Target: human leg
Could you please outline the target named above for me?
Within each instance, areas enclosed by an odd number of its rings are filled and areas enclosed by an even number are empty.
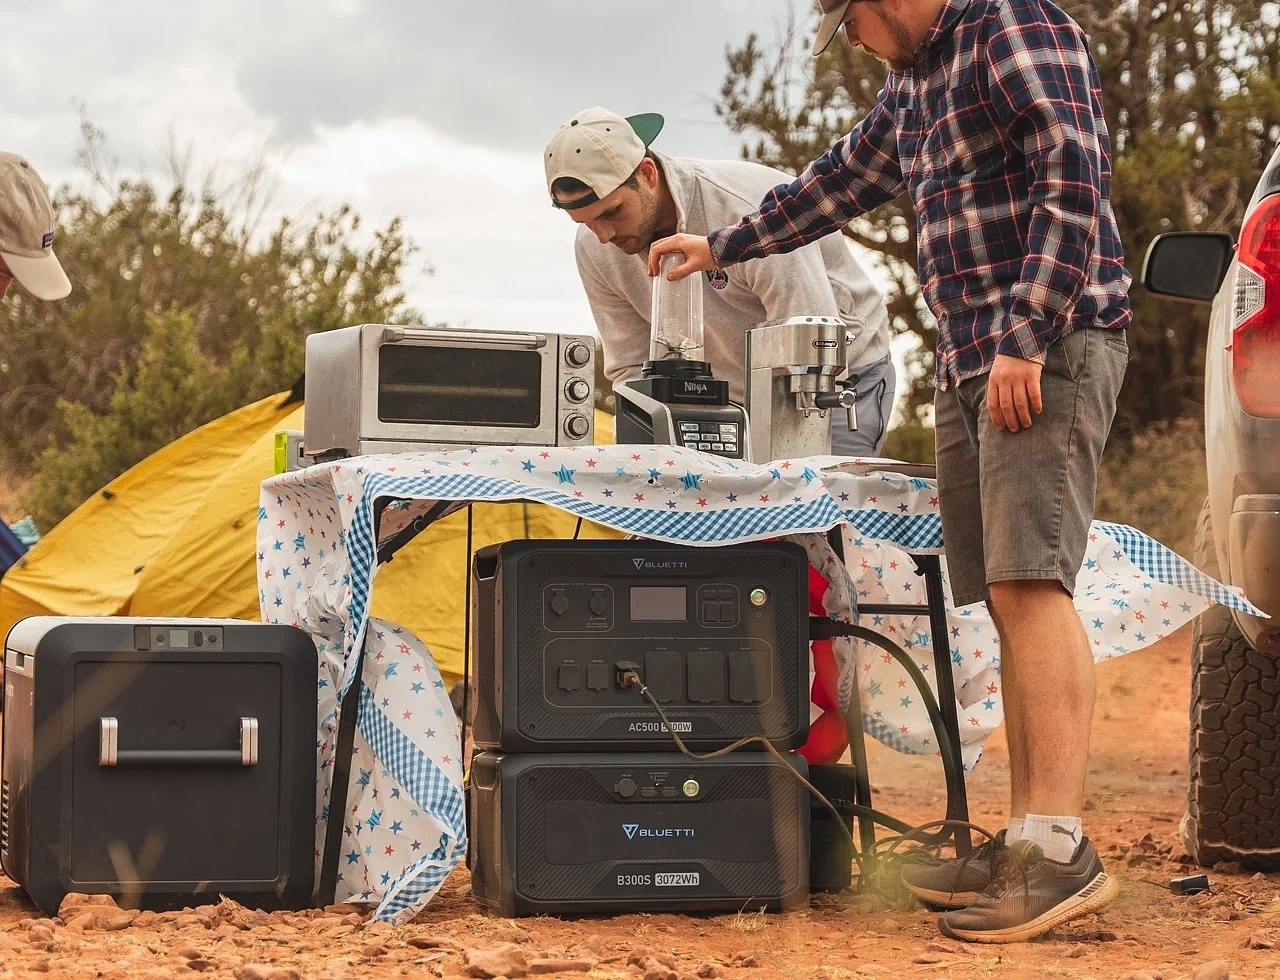
[[[1021,840],[1009,844],[1012,856],[983,897],[965,909],[943,915],[939,928],[952,937],[985,942],[1022,941],[1111,902],[1117,890],[1080,827],[1095,681],[1091,646],[1071,599],[1088,539],[1099,461],[1112,420],[1126,358],[1122,345],[1098,329],[1084,329],[1049,348],[1041,383],[1044,412],[1019,434],[997,431],[984,410],[985,384],[965,392],[977,419],[980,446],[984,553],[991,608],[1000,637],[1002,693],[1010,740],[1012,815],[1025,817]]]

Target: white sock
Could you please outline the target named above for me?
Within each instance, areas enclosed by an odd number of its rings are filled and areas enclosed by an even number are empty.
[[[1082,839],[1081,819],[1077,817],[1041,815],[1028,813],[1024,818],[1020,839],[1033,842],[1039,846],[1047,858],[1059,863],[1069,863]]]
[[[1011,844],[1021,838],[1023,834],[1024,818],[1011,818],[1009,821],[1005,839],[1005,845]]]

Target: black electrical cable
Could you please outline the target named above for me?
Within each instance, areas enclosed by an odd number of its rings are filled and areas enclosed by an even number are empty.
[[[721,758],[749,744],[760,743],[784,768],[799,783],[833,815],[850,845],[852,856],[859,869],[860,881],[867,882],[883,892],[880,883],[869,878],[864,857],[841,813],[828,798],[797,771],[765,736],[758,734],[746,736],[725,747],[706,753],[695,753],[686,746],[660,704],[640,676],[637,668],[628,667],[619,675],[624,687],[634,684],[656,712],[680,752],[688,758],[700,762]],[[867,819],[896,831],[898,835],[876,843],[887,845],[885,857],[895,856],[909,860],[912,852],[896,855],[897,848],[905,842],[916,841],[922,852],[949,838],[949,834],[934,835],[930,839],[917,836],[934,827],[946,828],[967,827],[991,838],[993,834],[976,824],[949,818],[930,822],[913,827],[876,809],[851,803],[847,805],[851,816]]]

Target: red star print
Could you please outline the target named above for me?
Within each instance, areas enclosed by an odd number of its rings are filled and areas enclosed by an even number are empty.
[[[632,460],[637,462],[641,460],[641,455],[637,454],[633,454],[632,456]]]
[[[768,503],[769,499],[768,495],[761,495],[759,499],[763,503]]]
[[[412,716],[412,711],[406,711],[402,713],[402,718],[405,720],[411,720]]]
[[[268,579],[272,576],[272,572],[269,568],[268,570],[266,570],[264,574],[264,578]]]
[[[575,491],[574,494],[575,498],[582,498],[583,496],[583,492],[581,491]]]
[[[1097,540],[1097,536],[1095,533],[1091,533],[1089,537],[1089,538],[1091,542],[1095,542]]]
[[[403,654],[407,654],[409,651],[409,647],[404,642],[397,644],[397,649]]]
[[[669,467],[673,467],[675,465],[675,461],[673,460],[668,460],[663,464]]]
[[[878,502],[878,498],[874,496],[868,498],[869,502],[873,504],[875,504]]]
[[[587,462],[588,468],[594,468],[596,465],[596,460],[589,458]]]
[[[897,683],[899,688],[904,688],[906,685],[906,681],[903,679],[899,679]]]
[[[392,845],[388,845],[385,849],[385,854],[389,856],[394,853]]]
[[[909,732],[909,728],[904,725],[900,727],[900,732],[905,735]]]
[[[890,561],[889,566],[892,570],[896,570],[899,564],[895,561]]]
[[[935,507],[939,507],[939,498],[936,496],[929,498],[929,502],[930,506]]]
[[[447,765],[451,763],[452,760],[450,755],[446,755],[442,757],[442,763]]]
[[[644,498],[644,494],[639,493],[634,494],[634,499],[638,502],[643,502]]]
[[[975,717],[971,717],[968,719],[971,725],[976,726],[980,724],[979,720]]]
[[[699,507],[704,507],[708,506],[708,501],[704,498],[699,498],[697,502]]]
[[[282,520],[279,521],[277,526],[280,528],[284,528],[286,525],[286,521],[282,519]]]
[[[788,461],[784,461],[781,465],[780,469],[789,469],[792,464]]]
[[[549,458],[549,453],[544,451],[540,455],[541,458],[545,459]]]
[[[998,689],[997,685],[994,683],[992,683],[987,686],[987,694],[993,694],[997,693]]]
[[[413,672],[421,672],[422,668],[420,664],[415,663],[412,668]]]

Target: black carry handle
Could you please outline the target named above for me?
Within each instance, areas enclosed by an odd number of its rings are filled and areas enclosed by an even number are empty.
[[[242,717],[240,721],[240,747],[236,749],[192,749],[170,750],[143,749],[123,750],[118,749],[118,720],[114,717],[100,717],[99,766],[105,768],[129,766],[211,765],[244,767],[257,766],[259,754],[259,726],[256,718]]]
[[[349,786],[359,699],[366,643],[362,641],[355,665],[353,681],[341,704],[334,754],[333,771],[322,861],[318,887],[318,903],[320,907],[334,904],[335,899],[341,843]]]

